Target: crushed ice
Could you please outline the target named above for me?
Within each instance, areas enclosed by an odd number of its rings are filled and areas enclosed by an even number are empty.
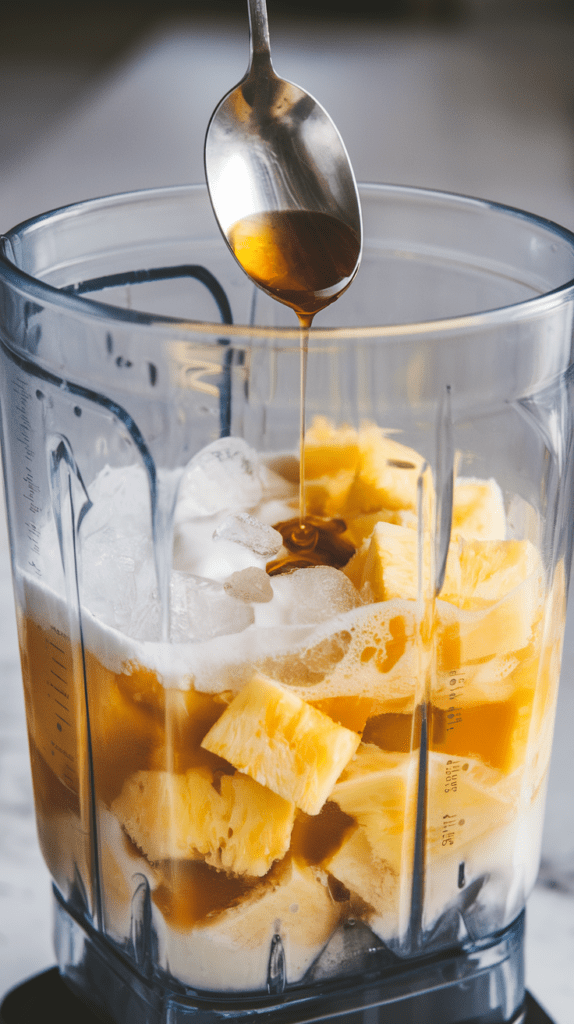
[[[265,524],[245,511],[228,515],[213,533],[213,539],[225,539],[242,545],[261,557],[270,558],[276,555],[282,546],[283,539],[280,533],[272,527]]]

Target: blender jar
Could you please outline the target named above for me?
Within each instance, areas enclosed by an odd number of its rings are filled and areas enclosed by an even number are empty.
[[[364,262],[349,292],[321,314],[308,339],[305,454],[306,506],[321,541],[314,550],[290,551],[281,526],[298,517],[300,351],[294,315],[252,286],[228,254],[202,187],[164,189],[85,202],[29,221],[3,237],[0,264],[0,337],[3,457],[15,593],[39,841],[54,883],[56,949],[63,978],[89,1003],[114,1021],[179,1022],[193,1014],[205,1024],[232,1015],[281,1021],[375,1012],[380,1023],[435,1013],[444,1021],[518,1021],[523,1001],[523,906],[536,878],[559,673],[571,549],[572,451],[571,369],[574,237],[535,216],[474,200],[408,188],[364,186]]]

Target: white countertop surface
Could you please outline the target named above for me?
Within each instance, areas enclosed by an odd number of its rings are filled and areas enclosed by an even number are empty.
[[[304,30],[280,24],[271,28],[276,71],[309,89],[332,114],[345,140],[359,179],[408,183],[464,192],[526,208],[574,228],[574,23],[466,28],[410,30],[367,24],[329,26],[318,22]],[[195,29],[166,26],[68,108],[53,131],[36,141],[17,162],[5,164],[0,183],[0,231],[46,209],[114,191],[203,180],[202,145],[208,117],[218,99],[241,78],[247,63],[247,27],[244,19],[234,22],[198,21]],[[49,878],[36,842],[7,548],[3,532],[0,547],[0,668],[4,697],[0,728],[0,995],[24,978],[52,964]],[[527,984],[558,1024],[574,1021],[574,811],[571,731],[574,720],[574,605],[571,601],[554,757],[544,838],[542,878],[527,906]]]

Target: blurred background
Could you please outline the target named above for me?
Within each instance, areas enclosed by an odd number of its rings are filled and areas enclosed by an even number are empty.
[[[462,192],[524,208],[574,228],[574,4],[569,0],[378,0],[374,17],[372,0],[268,0],[272,49],[276,71],[312,92],[332,115],[343,135],[359,180],[397,182]],[[203,180],[203,139],[209,115],[220,98],[243,76],[248,60],[248,26],[245,0],[82,0],[0,0],[0,231],[47,209],[110,192]],[[4,685],[0,733],[0,995],[24,977],[51,964],[49,880],[36,845],[6,538],[0,531],[0,675]],[[571,602],[540,882],[529,904],[527,983],[560,1024],[570,1024],[574,1002],[574,812],[571,732],[574,719],[574,608]]]
[[[570,0],[377,0],[269,0],[271,38],[276,70],[314,93],[334,118],[345,139],[359,179],[398,182],[451,189],[524,207],[574,227],[574,3]],[[248,48],[245,0],[84,0],[2,0],[0,14],[0,230],[46,208],[106,192],[203,179],[202,146],[206,122],[215,103],[245,72]]]

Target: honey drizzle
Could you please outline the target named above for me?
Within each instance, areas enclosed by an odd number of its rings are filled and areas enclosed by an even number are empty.
[[[300,398],[299,451],[300,463],[298,519],[275,526],[283,536],[288,553],[268,564],[267,570],[270,575],[312,565],[330,565],[341,569],[356,550],[341,538],[346,525],[340,520],[320,520],[306,515],[305,470],[306,394],[309,333],[315,314],[336,300],[353,279],[360,248],[358,237],[346,224],[329,214],[296,210],[286,210],[273,213],[259,213],[241,220],[230,229],[229,238],[233,252],[246,273],[272,297],[294,309],[300,323]]]

